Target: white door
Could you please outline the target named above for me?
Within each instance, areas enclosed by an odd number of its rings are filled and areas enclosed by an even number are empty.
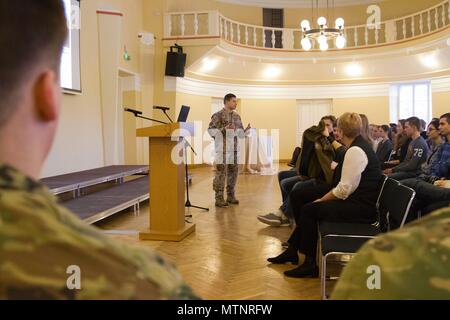
[[[297,142],[298,146],[301,146],[302,138],[304,131],[314,125],[317,125],[322,117],[331,114],[332,110],[332,100],[297,100],[298,111]]]

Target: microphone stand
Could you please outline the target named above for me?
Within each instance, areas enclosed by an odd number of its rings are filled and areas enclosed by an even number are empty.
[[[129,111],[125,111],[128,112],[133,113],[135,117],[143,119],[148,120],[159,123],[164,124],[168,124],[168,123],[157,120],[142,116],[139,113],[135,112],[134,112],[130,110],[127,110]]]
[[[189,192],[189,178],[188,180],[189,175],[188,171],[187,146],[189,146],[192,151],[196,156],[197,154],[194,149],[184,137],[182,138],[184,142],[184,146],[185,166],[185,173],[187,200],[185,204],[186,209],[187,208],[195,208],[206,211],[209,211],[209,208],[208,208],[192,205],[190,201]],[[171,123],[175,123],[173,121],[167,113],[165,109],[161,109]],[[187,218],[192,218],[192,215],[186,215]]]

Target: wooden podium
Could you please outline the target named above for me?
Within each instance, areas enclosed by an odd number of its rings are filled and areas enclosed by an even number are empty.
[[[192,136],[194,133],[194,125],[190,123],[173,123],[175,124],[162,125],[139,129],[137,131],[137,137],[149,137],[149,160],[150,169],[149,174],[150,202],[150,219],[149,228],[139,233],[140,240],[181,241],[191,233],[195,231],[195,224],[185,225],[185,174],[183,136]],[[179,165],[173,161],[172,156],[178,157]],[[173,140],[172,134],[175,132],[177,139]]]

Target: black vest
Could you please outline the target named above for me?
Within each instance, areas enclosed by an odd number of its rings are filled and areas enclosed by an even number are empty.
[[[359,202],[364,204],[371,205],[375,206],[382,183],[383,177],[379,161],[372,147],[362,136],[357,136],[350,147],[358,147],[362,149],[365,153],[368,159],[368,163],[366,168],[362,173],[360,183],[357,189],[352,193],[348,199]]]

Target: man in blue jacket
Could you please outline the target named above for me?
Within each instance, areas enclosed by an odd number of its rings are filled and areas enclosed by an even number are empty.
[[[436,209],[440,207],[444,207],[450,205],[450,189],[445,187],[445,180],[450,179],[450,117],[450,113],[446,113],[440,117],[440,124],[439,126],[440,134],[446,138],[446,142],[440,149],[437,156],[439,160],[432,166],[430,176],[422,175],[417,178],[402,180],[401,183],[412,188],[416,191],[416,202],[424,214],[431,210],[426,210],[427,207],[433,205],[432,209]]]

